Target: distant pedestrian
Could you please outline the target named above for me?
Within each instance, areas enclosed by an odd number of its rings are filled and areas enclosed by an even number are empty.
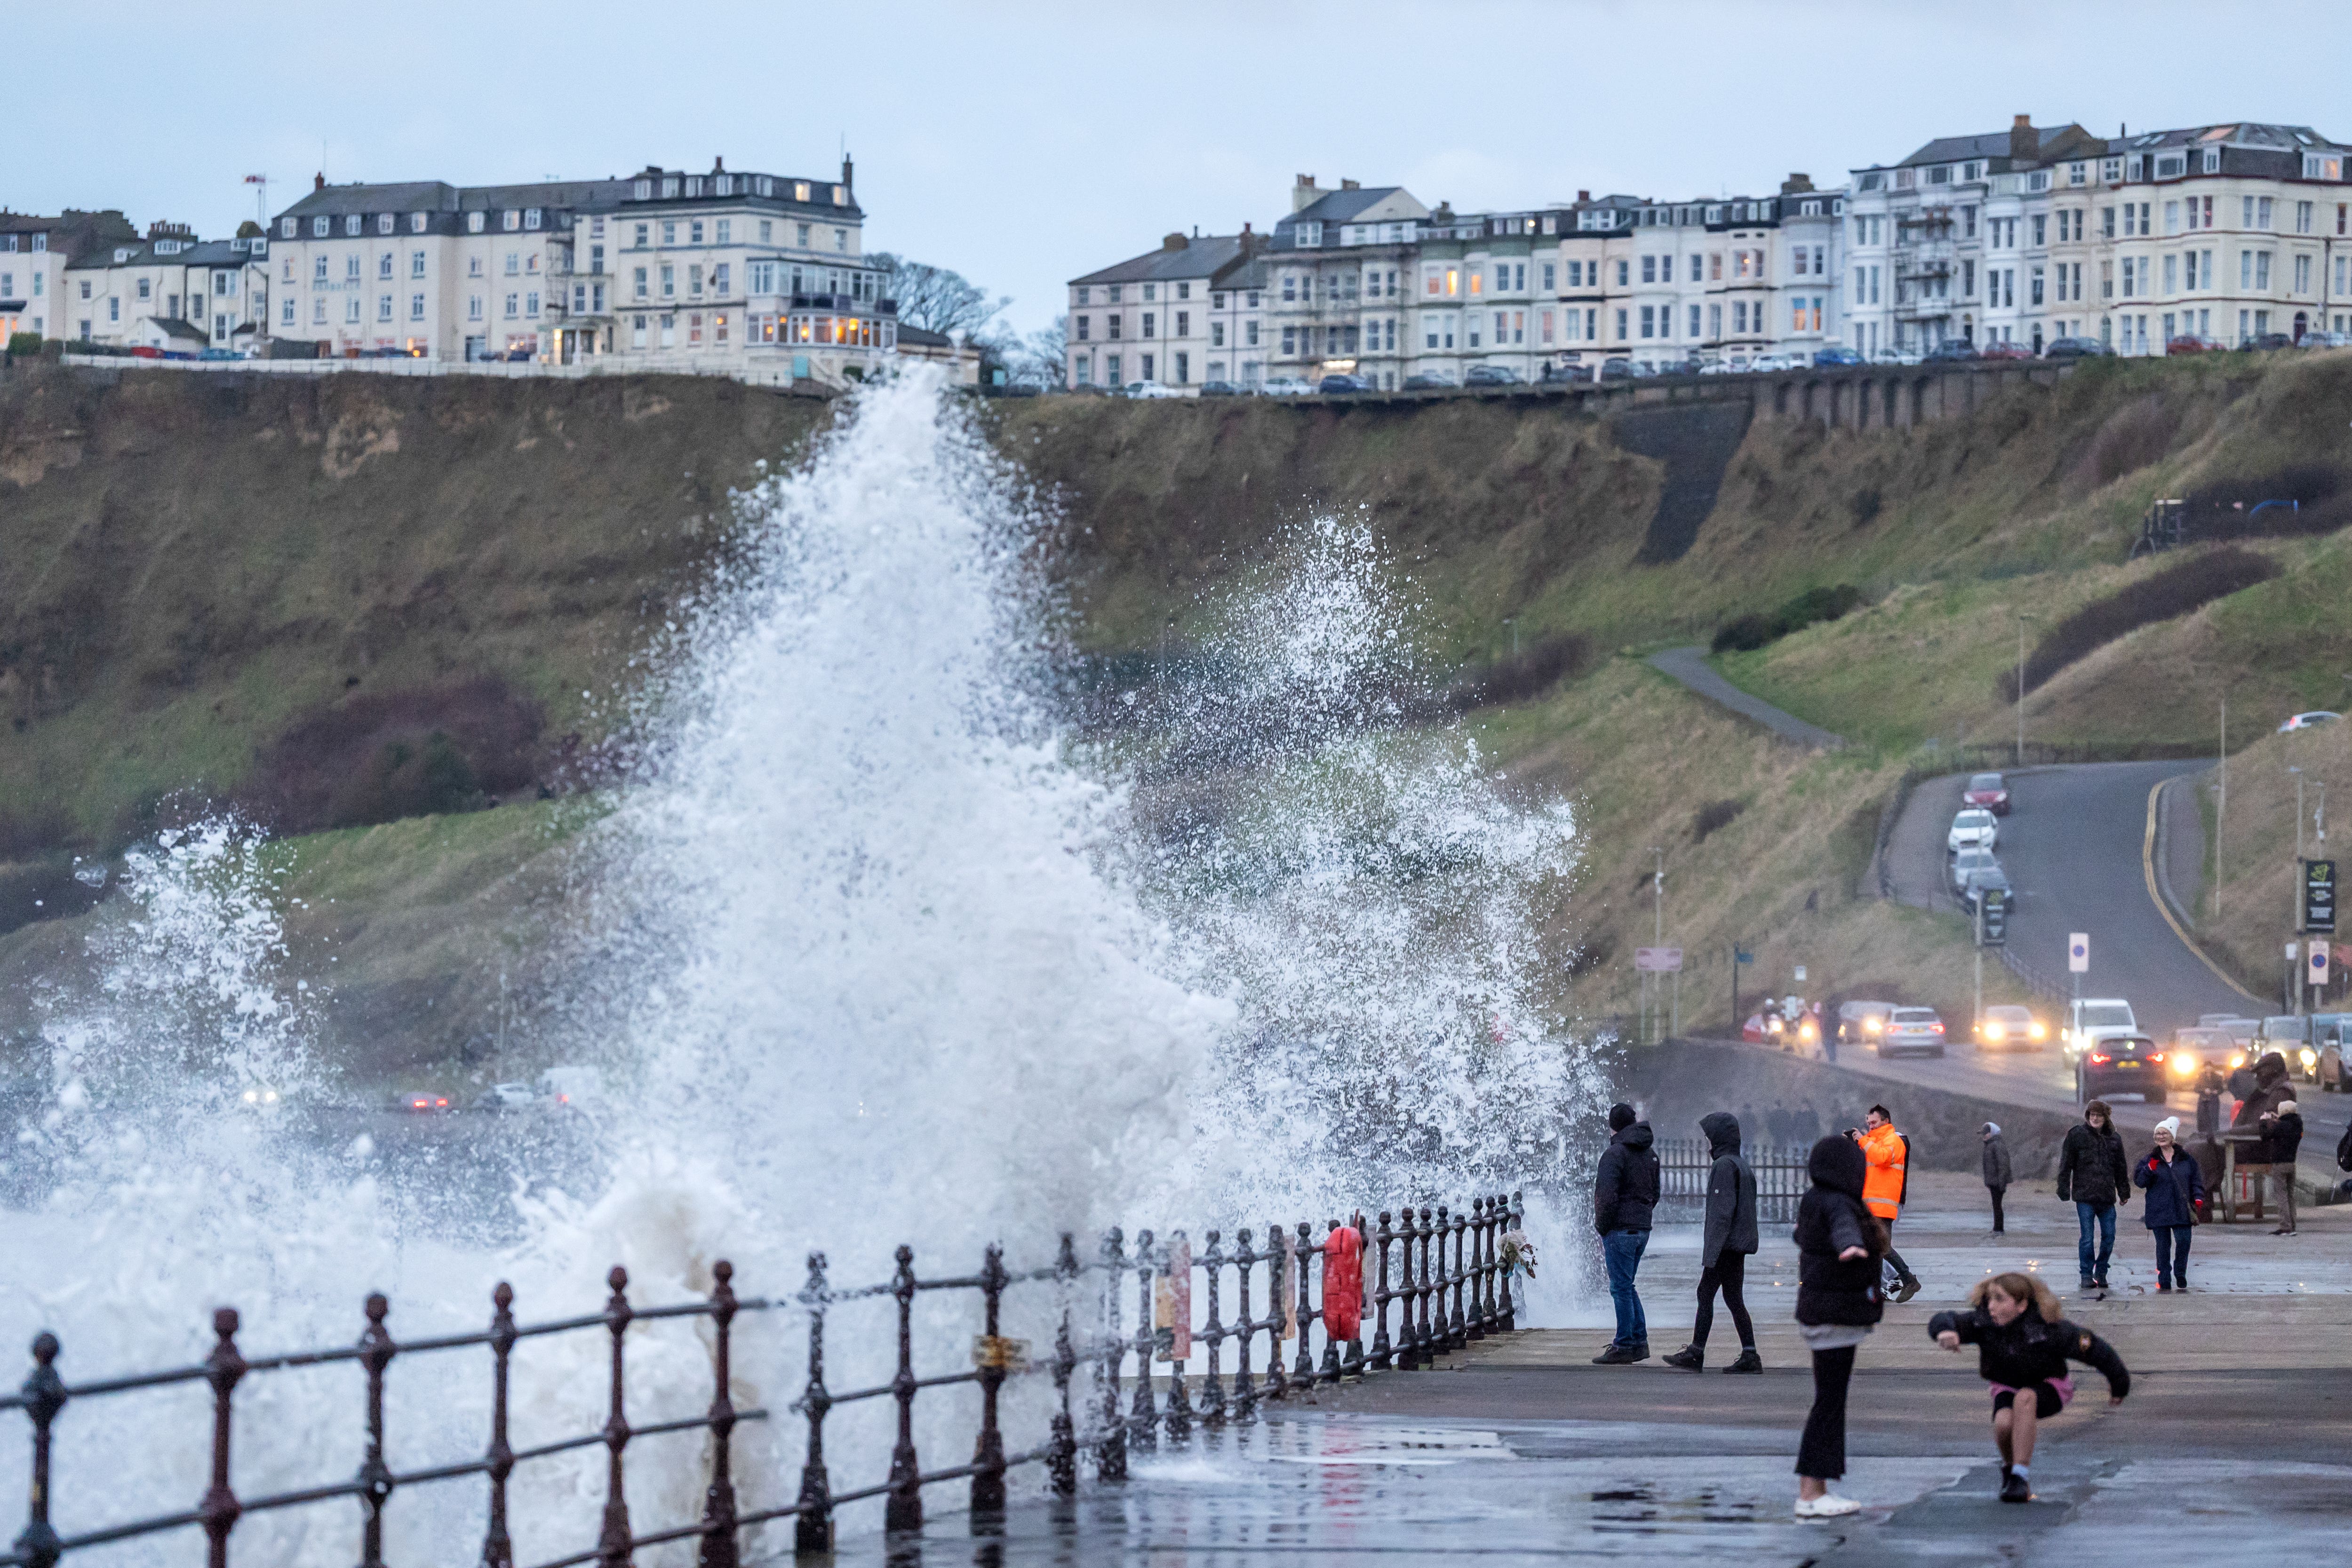
[[[1811,1354],[1815,1395],[1801,1437],[1795,1469],[1800,1480],[1795,1517],[1813,1520],[1852,1514],[1860,1509],[1858,1501],[1829,1492],[1829,1483],[1843,1477],[1845,1466],[1845,1407],[1857,1350],[1883,1315],[1885,1301],[1880,1271],[1886,1247],[1886,1229],[1863,1199],[1869,1167],[1861,1147],[1850,1135],[1820,1138],[1809,1153],[1808,1170],[1812,1185],[1801,1201],[1793,1236],[1801,1255],[1795,1313],[1799,1333]]]
[[[2029,1469],[2041,1422],[2059,1415],[2074,1395],[2068,1361],[2082,1361],[2101,1372],[2108,1381],[2111,1404],[2119,1405],[2128,1394],[2131,1375],[2113,1348],[2095,1334],[2063,1319],[2055,1294],[2040,1279],[2011,1271],[1982,1281],[1973,1290],[1969,1312],[1940,1311],[1929,1321],[1928,1333],[1945,1350],[1957,1352],[1967,1343],[1979,1346],[1980,1375],[1991,1385],[1994,1434],[2002,1462],[2001,1502],[2024,1503],[2032,1500]]]
[[[2074,1201],[2077,1211],[2080,1289],[2107,1289],[2109,1264],[2114,1247],[2116,1205],[2129,1195],[2129,1178],[2121,1137],[2112,1127],[2109,1106],[2095,1098],[2085,1104],[2084,1121],[2069,1130],[2063,1144],[2056,1180],[2056,1195],[2061,1201]],[[2098,1237],[2095,1252],[2095,1228]]]
[[[1660,1162],[1654,1151],[1653,1132],[1629,1104],[1619,1103],[1608,1113],[1612,1140],[1599,1160],[1594,1188],[1595,1228],[1601,1236],[1616,1324],[1614,1340],[1593,1362],[1597,1364],[1627,1364],[1649,1358],[1644,1310],[1635,1287],[1635,1275],[1651,1234],[1654,1210],[1661,1191]]]
[[[2006,1188],[2011,1183],[2012,1168],[2004,1136],[1998,1124],[1988,1122],[1980,1128],[1982,1178],[1990,1195],[1992,1217],[1991,1234],[2005,1234],[2003,1203]]]
[[[1866,1113],[1864,1129],[1853,1134],[1864,1155],[1868,1169],[1864,1197],[1871,1213],[1880,1220],[1889,1238],[1883,1256],[1895,1273],[1896,1303],[1909,1301],[1923,1287],[1892,1244],[1893,1234],[1907,1193],[1908,1140],[1895,1128],[1887,1107],[1874,1104]]]
[[[2133,1169],[2132,1183],[2147,1192],[2142,1218],[2155,1239],[2159,1293],[2188,1290],[2187,1269],[2193,1229],[2202,1214],[2206,1195],[2199,1162],[2178,1144],[2179,1118],[2168,1116],[2157,1123],[2154,1147]]]
[[[2280,1102],[2273,1115],[2267,1117],[2271,1179],[2281,1221],[2273,1235],[2294,1235],[2297,1229],[2295,1179],[2296,1160],[2305,1128],[2295,1102],[2290,1099]]]
[[[1712,1330],[1714,1298],[1719,1290],[1742,1344],[1740,1354],[1726,1373],[1761,1373],[1752,1322],[1744,1297],[1744,1261],[1759,1249],[1756,1179],[1740,1152],[1740,1126],[1735,1116],[1719,1111],[1702,1119],[1699,1126],[1708,1140],[1713,1162],[1706,1199],[1700,1277],[1697,1284],[1696,1317],[1691,1342],[1685,1349],[1664,1358],[1665,1364],[1702,1372],[1705,1348]]]

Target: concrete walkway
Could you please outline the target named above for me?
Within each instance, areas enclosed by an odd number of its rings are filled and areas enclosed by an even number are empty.
[[[1784,739],[1818,749],[1837,749],[1844,745],[1843,737],[1789,714],[1736,687],[1706,662],[1706,649],[1696,645],[1667,650],[1650,656],[1647,663],[1694,692],[1761,725]]]

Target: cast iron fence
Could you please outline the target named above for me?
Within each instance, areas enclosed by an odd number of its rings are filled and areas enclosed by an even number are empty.
[[[1758,1219],[1763,1223],[1793,1223],[1799,1201],[1810,1186],[1807,1164],[1811,1150],[1798,1146],[1743,1145],[1741,1152],[1757,1181]],[[1654,1144],[1661,1164],[1660,1217],[1691,1221],[1702,1218],[1713,1156],[1704,1140],[1660,1139]]]
[[[61,1342],[46,1330],[33,1341],[33,1371],[0,1410],[22,1410],[32,1423],[28,1520],[0,1568],[51,1568],[68,1552],[200,1526],[211,1568],[226,1568],[233,1530],[246,1515],[356,1500],[361,1509],[361,1568],[382,1568],[384,1514],[397,1490],[479,1476],[488,1488],[483,1568],[514,1568],[518,1550],[508,1516],[508,1482],[520,1465],[599,1445],[607,1449],[605,1490],[596,1546],[543,1561],[538,1568],[627,1568],[640,1549],[697,1539],[699,1568],[737,1568],[744,1529],[793,1519],[796,1554],[829,1553],[842,1506],[879,1496],[888,1531],[921,1529],[924,1488],[967,1479],[974,1521],[1002,1517],[1011,1470],[1041,1464],[1055,1494],[1075,1493],[1084,1456],[1103,1481],[1124,1479],[1129,1450],[1187,1439],[1195,1426],[1248,1425],[1265,1403],[1376,1371],[1425,1369],[1441,1354],[1517,1326],[1502,1239],[1524,1224],[1518,1193],[1475,1198],[1466,1210],[1412,1207],[1349,1222],[1360,1245],[1355,1298],[1331,1296],[1333,1219],[1317,1241],[1311,1223],[1269,1226],[1262,1247],[1245,1227],[1229,1249],[1214,1229],[1196,1257],[1184,1233],[1107,1234],[1095,1259],[1083,1261],[1067,1232],[1051,1265],[1011,1271],[992,1243],[975,1274],[923,1279],[902,1244],[889,1281],[844,1291],[830,1284],[824,1254],[810,1254],[804,1286],[788,1297],[738,1297],[730,1262],[717,1261],[709,1297],[652,1307],[630,1301],[625,1270],[611,1269],[601,1312],[518,1325],[511,1286],[499,1282],[487,1331],[397,1342],[382,1293],[365,1298],[365,1327],[355,1343],[247,1359],[236,1343],[240,1314],[226,1306],[213,1313],[214,1350],[198,1364],[69,1384],[58,1368]],[[201,1382],[212,1389],[210,1485],[192,1507],[66,1535],[53,1525],[52,1441],[60,1415],[73,1402]],[[247,1376],[351,1362],[364,1373],[365,1457],[352,1478],[243,1499],[230,1486],[236,1390]],[[769,1506],[741,1506],[730,1468],[733,1428],[772,1414],[733,1405],[730,1358],[738,1318],[799,1309],[807,1318],[807,1379],[789,1412],[807,1421],[807,1446],[795,1500]],[[398,1357],[487,1349],[492,1400],[482,1456],[396,1470],[386,1449],[386,1373]],[[509,1383],[514,1354],[528,1342],[601,1330],[610,1337],[609,1416],[600,1428],[517,1449],[509,1439]],[[633,1424],[623,1395],[629,1329],[673,1319],[710,1322],[713,1394],[702,1412]],[[703,1511],[696,1521],[640,1531],[627,1501],[625,1454],[639,1438],[706,1433],[711,1444]],[[888,1382],[838,1394],[824,1383],[824,1324],[832,1306],[887,1295],[897,1301],[897,1371]],[[896,1439],[886,1480],[835,1491],[823,1449],[827,1415],[840,1406],[887,1397],[897,1403]],[[924,1470],[914,1440],[914,1406],[920,1391],[965,1385],[982,1390],[980,1424],[970,1463]],[[982,1333],[972,1342],[970,1370],[917,1374],[914,1302],[927,1291],[976,1294]],[[1058,1319],[1052,1357],[1035,1362],[999,1331],[1005,1292],[1028,1283],[1052,1286]],[[1055,1405],[1043,1442],[1008,1453],[999,1417],[999,1393],[1008,1381],[1050,1375]],[[1204,1275],[1206,1319],[1195,1327],[1191,1306],[1194,1273]],[[1196,1397],[1187,1370],[1188,1340],[1205,1354]],[[1121,1301],[1130,1285],[1138,1291],[1135,1330],[1123,1329]],[[1266,1270],[1263,1313],[1254,1307],[1252,1270]],[[1221,1316],[1226,1271],[1234,1274],[1235,1316]],[[1331,1333],[1331,1319],[1358,1322],[1346,1340]],[[1296,1361],[1286,1370],[1282,1345],[1296,1337]],[[1264,1367],[1251,1364],[1259,1336],[1266,1339]],[[1082,1367],[1096,1386],[1073,1396]],[[1236,1354],[1230,1380],[1221,1364],[1228,1345]],[[1082,1312],[1082,1281],[1097,1287]]]

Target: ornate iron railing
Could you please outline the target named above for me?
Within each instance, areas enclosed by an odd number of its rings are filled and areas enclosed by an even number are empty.
[[[1052,1265],[1010,1271],[994,1244],[971,1276],[921,1279],[905,1245],[889,1281],[845,1291],[831,1287],[824,1254],[811,1254],[804,1286],[786,1298],[738,1298],[730,1262],[718,1261],[708,1298],[645,1308],[628,1300],[626,1270],[614,1267],[601,1312],[518,1325],[511,1286],[499,1282],[487,1331],[398,1342],[387,1325],[387,1298],[371,1293],[355,1344],[247,1359],[237,1343],[239,1312],[225,1306],[213,1313],[214,1349],[197,1364],[69,1385],[58,1368],[62,1345],[48,1331],[34,1339],[32,1373],[0,1411],[23,1411],[32,1425],[27,1521],[0,1568],[50,1568],[73,1552],[195,1526],[205,1533],[210,1568],[226,1568],[233,1531],[245,1516],[356,1500],[361,1509],[361,1568],[382,1568],[384,1517],[394,1495],[410,1487],[481,1477],[488,1490],[483,1568],[514,1568],[518,1553],[508,1510],[509,1482],[519,1466],[599,1445],[607,1449],[605,1490],[596,1546],[542,1562],[538,1568],[627,1568],[640,1549],[696,1539],[700,1568],[736,1568],[747,1528],[793,1519],[797,1553],[830,1552],[840,1508],[881,1497],[887,1531],[920,1530],[924,1488],[966,1479],[976,1522],[1003,1514],[1009,1471],[1041,1463],[1054,1493],[1074,1494],[1086,1457],[1104,1481],[1125,1478],[1129,1450],[1185,1440],[1195,1427],[1255,1422],[1263,1404],[1377,1371],[1425,1369],[1440,1355],[1517,1325],[1502,1239],[1524,1222],[1517,1193],[1475,1199],[1465,1211],[1423,1207],[1349,1222],[1361,1246],[1358,1333],[1343,1342],[1329,1333],[1332,1220],[1318,1241],[1308,1222],[1269,1225],[1264,1247],[1244,1228],[1229,1250],[1214,1229],[1196,1258],[1184,1234],[1107,1234],[1097,1259],[1083,1262],[1066,1232]],[[193,1507],[62,1535],[54,1523],[53,1439],[61,1414],[79,1402],[201,1382],[212,1390],[210,1484]],[[365,1457],[352,1479],[241,1499],[230,1486],[236,1389],[248,1376],[352,1362],[364,1373]],[[806,1315],[808,1377],[791,1410],[808,1425],[797,1497],[748,1508],[739,1502],[730,1445],[735,1427],[772,1414],[733,1405],[731,1355],[738,1318],[795,1309]],[[492,1397],[482,1456],[398,1471],[387,1452],[383,1396],[390,1367],[404,1357],[488,1349]],[[600,1428],[517,1449],[509,1439],[509,1385],[515,1353],[529,1342],[601,1330],[610,1336],[609,1415]],[[702,1412],[633,1425],[624,1395],[630,1328],[669,1320],[709,1321],[714,1392]],[[627,1500],[625,1455],[638,1439],[687,1432],[708,1434],[710,1449],[704,1505],[698,1519],[640,1531]],[[842,1303],[882,1296],[897,1301],[897,1372],[887,1382],[836,1395],[824,1383],[827,1312]],[[887,1397],[896,1402],[896,1437],[886,1480],[835,1491],[824,1454],[825,1421],[840,1406]],[[919,1376],[915,1364],[915,1301],[931,1291],[977,1292],[982,1312],[970,1370]],[[914,1440],[914,1404],[923,1389],[977,1385],[982,1412],[971,1463],[924,1470]],[[1007,1290],[1049,1281],[1059,1312],[1052,1358],[1034,1363],[999,1331]],[[1042,1375],[1052,1377],[1055,1407],[1043,1442],[1008,1454],[999,1417],[999,1393],[1011,1379]],[[1078,1318],[1082,1279],[1098,1281],[1098,1331]],[[1189,1304],[1195,1273],[1205,1282],[1205,1321],[1195,1326]],[[1121,1301],[1131,1284],[1137,1291],[1137,1327],[1122,1329]],[[1206,1373],[1189,1375],[1182,1339],[1200,1344]],[[1252,1270],[1266,1269],[1263,1314],[1254,1308]],[[1221,1316],[1226,1272],[1234,1279],[1236,1315]],[[1072,1394],[1082,1367],[1096,1380],[1091,1395]],[[1282,1345],[1295,1336],[1297,1355],[1286,1370]],[[1265,1338],[1265,1366],[1252,1369],[1259,1336]],[[1230,1380],[1221,1364],[1227,1346],[1236,1353]]]
[[[1758,1218],[1764,1223],[1794,1223],[1798,1204],[1811,1184],[1807,1169],[1810,1149],[1803,1146],[1744,1145],[1741,1152],[1757,1182]],[[1701,1140],[1660,1139],[1654,1145],[1661,1162],[1660,1209],[1680,1219],[1698,1219],[1702,1215],[1714,1158],[1709,1145]]]

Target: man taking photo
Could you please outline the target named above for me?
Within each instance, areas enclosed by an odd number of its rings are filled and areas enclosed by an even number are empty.
[[[1895,1273],[1897,1288],[1893,1299],[1898,1302],[1908,1301],[1923,1287],[1890,1242],[1907,1191],[1908,1140],[1893,1126],[1890,1112],[1882,1103],[1869,1108],[1863,1131],[1848,1130],[1862,1147],[1867,1166],[1863,1198],[1867,1208],[1886,1226],[1890,1240],[1885,1261]]]

